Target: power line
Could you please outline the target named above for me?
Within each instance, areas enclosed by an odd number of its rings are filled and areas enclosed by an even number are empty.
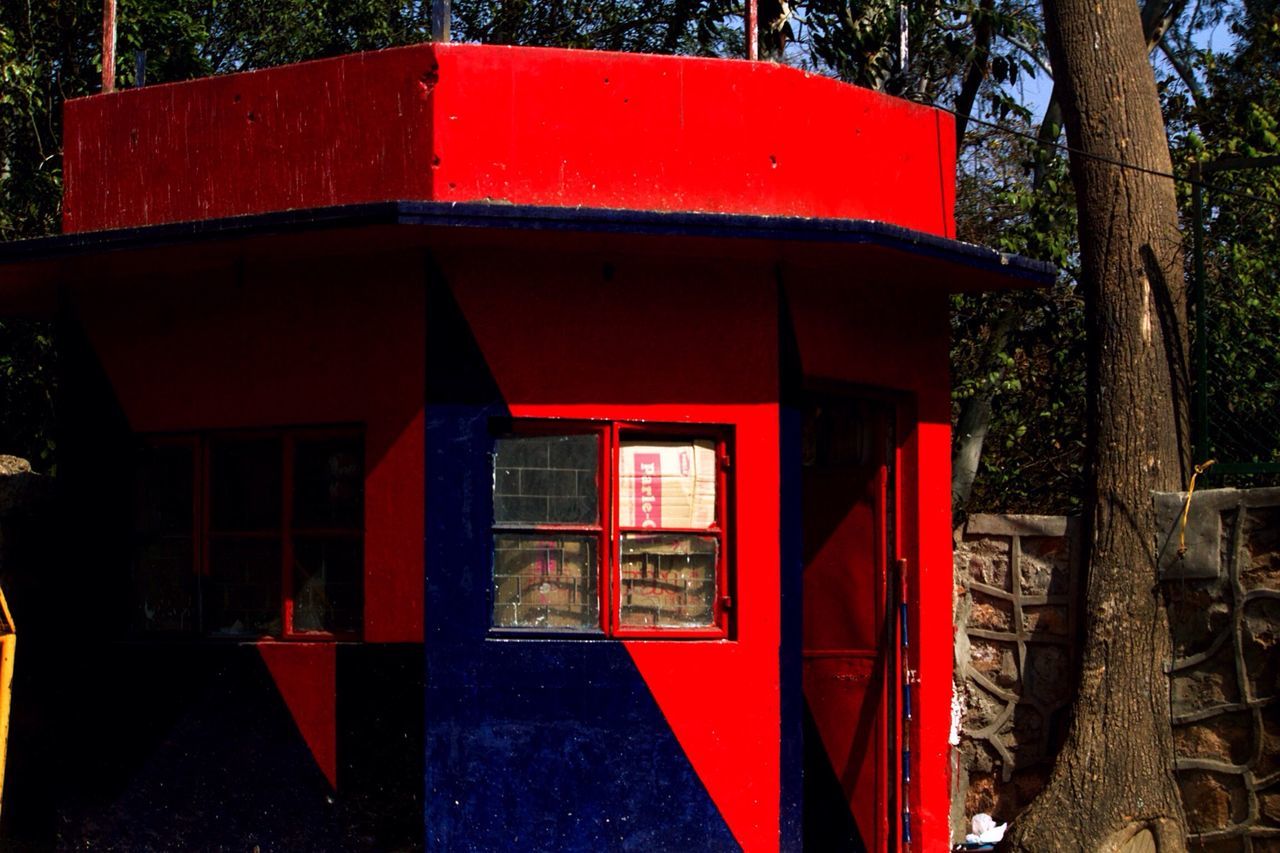
[[[1141,173],[1199,187],[1216,192],[1245,199],[1264,206],[1280,209],[1280,201],[1260,198],[1247,192],[1217,185],[1204,180],[1190,177],[1181,177],[1172,173],[1146,167],[1102,155],[1090,153],[1064,143],[1053,141],[1045,142],[1036,135],[971,115],[966,115],[945,106],[936,107],[959,118],[1034,142],[1039,145],[1045,145],[1065,152]]]

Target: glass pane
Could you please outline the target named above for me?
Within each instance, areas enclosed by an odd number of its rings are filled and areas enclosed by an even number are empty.
[[[282,496],[282,447],[280,438],[245,440],[221,440],[212,444],[210,465],[212,526],[215,531],[243,531],[276,529],[281,525]]]
[[[357,633],[361,627],[363,583],[363,541],[358,537],[299,537],[294,537],[293,604],[292,629],[296,632],[319,631],[334,633]]]
[[[716,569],[719,544],[715,538],[672,534],[624,534],[621,543],[620,624],[625,627],[703,628],[714,626],[714,603],[716,599]]]
[[[622,441],[620,450],[618,495],[621,527],[664,529],[704,529],[712,527],[716,520],[716,459],[715,442],[709,439],[693,441]]]
[[[215,538],[210,545],[209,575],[203,589],[204,625],[206,632],[216,635],[279,635],[281,630],[281,542],[276,536],[250,539],[232,538]]]
[[[308,439],[297,438],[294,445],[294,515],[293,524],[295,528],[361,530],[363,526],[363,440],[356,436]]]
[[[134,554],[133,569],[135,628],[145,632],[181,632],[198,630],[195,613],[195,579],[192,538],[180,536],[153,537],[137,545]]]
[[[142,535],[163,534],[191,535],[193,526],[194,484],[194,448],[189,445],[161,445],[140,449],[135,472],[135,532]]]
[[[198,630],[195,608],[194,509],[195,454],[193,445],[172,444],[140,448],[136,461],[134,484],[134,531],[132,569],[132,622],[135,629],[145,632],[178,632]]]
[[[494,480],[494,510],[496,523],[546,523],[593,524],[598,522],[597,473],[599,454],[598,447],[599,435],[578,435],[515,437],[501,438],[496,441]]]
[[[536,534],[500,534],[494,536],[494,595],[493,626],[498,627],[521,627],[579,629],[599,629],[597,581],[597,540],[589,536],[568,536],[552,537]]]

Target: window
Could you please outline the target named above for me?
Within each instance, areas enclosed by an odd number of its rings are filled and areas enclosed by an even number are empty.
[[[362,624],[364,451],[362,435],[352,430],[295,429],[245,434],[216,434],[154,438],[141,447],[135,473],[135,533],[133,555],[134,623],[138,632],[152,634],[196,634],[226,637],[337,637],[358,635]]]
[[[726,536],[728,447],[725,429],[612,423],[520,421],[495,441],[493,490],[494,499],[492,624],[495,629],[548,631],[617,636],[726,637],[729,632],[728,540]]]

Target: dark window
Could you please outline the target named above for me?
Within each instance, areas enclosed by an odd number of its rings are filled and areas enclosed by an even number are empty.
[[[198,446],[194,440],[175,440],[142,447],[138,454],[134,484],[134,527],[133,592],[135,628],[147,632],[187,632],[197,630],[199,620],[197,594],[197,474]]]
[[[362,435],[350,430],[293,429],[249,434],[220,434],[155,438],[140,449],[136,471],[134,575],[136,625],[144,633],[188,633],[232,637],[357,636],[362,625],[364,452]]]
[[[494,505],[492,623],[495,628],[570,631],[610,635],[727,636],[729,599],[725,525],[728,446],[723,430],[608,423],[521,422],[495,442],[493,493]]]

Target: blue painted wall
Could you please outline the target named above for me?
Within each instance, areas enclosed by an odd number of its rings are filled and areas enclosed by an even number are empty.
[[[445,280],[431,268],[427,303],[426,476],[426,758],[425,825],[427,848],[436,850],[675,851],[739,849],[622,644],[608,640],[498,639],[490,637],[492,424],[508,414],[503,400]]]

